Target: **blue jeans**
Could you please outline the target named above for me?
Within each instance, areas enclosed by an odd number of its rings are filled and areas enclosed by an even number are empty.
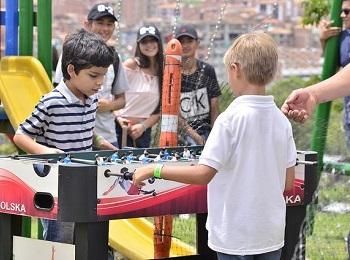
[[[230,255],[218,252],[217,251],[218,260],[280,260],[282,249],[281,247],[281,249],[274,251],[256,255]]]
[[[42,219],[41,218],[41,222],[43,227],[43,236],[44,240],[56,242],[59,242],[73,244],[74,238],[74,223],[70,222],[62,222],[54,220]]]

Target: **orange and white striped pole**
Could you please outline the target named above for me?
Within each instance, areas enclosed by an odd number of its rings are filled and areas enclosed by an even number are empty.
[[[177,140],[178,124],[178,118],[180,107],[181,76],[181,63],[182,47],[180,41],[173,39],[168,42],[165,52],[165,64],[163,77],[162,96],[162,106],[161,129],[160,139],[159,143],[160,147],[176,146],[178,144]]]
[[[182,47],[180,41],[173,39],[168,42],[165,52],[165,63],[163,76],[162,97],[162,106],[161,131],[159,145],[161,147],[177,146],[178,142],[177,133],[178,135],[178,118],[180,106],[181,76],[181,63]],[[154,258],[157,259],[168,258],[170,253],[173,219],[171,215],[159,216],[154,218],[155,229],[154,234]]]

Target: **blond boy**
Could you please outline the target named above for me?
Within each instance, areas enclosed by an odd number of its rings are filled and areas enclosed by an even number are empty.
[[[293,138],[291,125],[287,119],[277,107],[272,96],[265,96],[265,87],[274,77],[277,67],[278,56],[276,44],[271,37],[264,33],[255,32],[242,35],[237,38],[225,54],[224,61],[228,74],[229,84],[234,93],[236,98],[222,114],[217,119],[207,141],[197,166],[177,166],[149,165],[136,170],[133,178],[134,184],[140,186],[144,185],[144,180],[153,176],[169,180],[192,184],[208,184],[208,214],[207,227],[209,234],[208,243],[209,247],[218,252],[218,259],[254,259],[280,259],[281,249],[284,244],[284,235],[286,207],[282,191],[293,188],[294,172],[294,166],[296,162],[296,150]]]

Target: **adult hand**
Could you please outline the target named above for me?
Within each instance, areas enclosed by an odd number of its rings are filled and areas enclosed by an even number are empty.
[[[331,37],[338,35],[341,31],[341,28],[339,27],[331,27],[331,26],[333,22],[328,20],[321,20],[319,25],[320,35],[320,41],[323,42],[324,42]]]
[[[126,127],[130,127],[131,121],[125,118],[119,116],[115,119],[118,121],[119,125],[123,127],[123,126]]]
[[[108,100],[103,98],[99,98],[98,101],[98,111],[101,112],[105,112],[112,111],[111,106],[111,101]]]
[[[304,122],[310,117],[314,110],[317,103],[317,99],[316,98],[311,91],[307,88],[303,89],[299,89],[295,90],[289,95],[284,103],[281,108],[282,112],[289,118],[297,122],[301,122],[302,123]]]
[[[143,125],[144,124],[138,123],[134,125],[132,125],[129,127],[129,131],[128,132],[131,138],[135,140],[137,139],[144,133],[145,129]]]

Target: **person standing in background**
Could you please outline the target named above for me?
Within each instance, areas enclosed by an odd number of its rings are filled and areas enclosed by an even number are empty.
[[[182,119],[180,119],[180,125],[185,129],[185,133],[184,137],[186,145],[204,144],[216,119],[219,114],[218,98],[221,94],[220,88],[216,76],[215,69],[210,65],[196,58],[196,53],[200,43],[196,29],[191,25],[180,25],[175,32],[175,38],[180,41],[183,50],[182,59],[182,72],[180,105]],[[194,134],[196,133],[200,136],[199,141]]]
[[[103,139],[107,140],[117,148],[119,146],[115,129],[115,117],[113,111],[119,110],[125,106],[125,95],[124,93],[129,87],[124,68],[121,63],[119,55],[115,52],[116,59],[114,63],[109,67],[99,94],[98,108],[96,118],[95,132],[98,136],[97,138],[103,141]],[[118,22],[114,14],[113,8],[109,4],[98,3],[92,7],[88,14],[87,19],[84,23],[86,30],[97,34],[101,36],[105,42],[108,42],[111,38],[115,29],[115,23]],[[57,65],[55,78],[53,84],[57,84],[62,80],[61,59]]]
[[[125,91],[126,101],[125,108],[115,112],[117,120],[116,129],[119,144],[122,144],[123,128],[127,130],[127,139],[126,146],[133,147],[146,148],[150,146],[151,138],[151,128],[159,121],[160,115],[160,105],[163,74],[163,47],[161,35],[158,29],[153,25],[145,25],[140,27],[137,33],[135,57],[128,59],[123,63],[129,83],[129,90]]]

